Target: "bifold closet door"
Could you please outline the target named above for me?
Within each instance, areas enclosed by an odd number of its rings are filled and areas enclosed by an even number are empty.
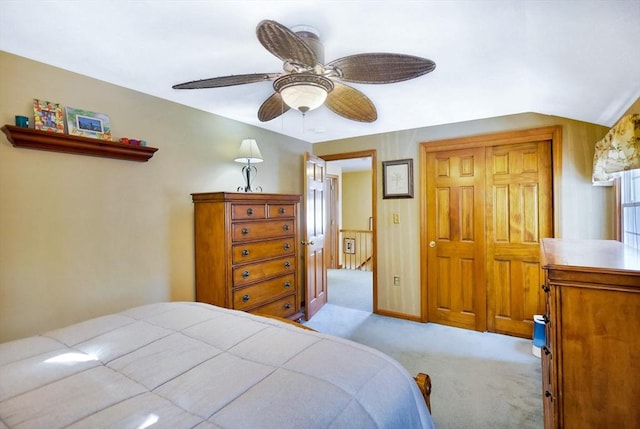
[[[539,259],[539,238],[552,236],[551,140],[528,140],[524,137],[517,143],[492,146],[484,142],[478,146],[451,150],[434,151],[426,153],[426,191],[427,199],[426,222],[426,242],[421,245],[426,251],[427,273],[428,321],[465,328],[528,337],[532,336],[532,316],[544,312],[544,297],[540,286],[544,281]]]

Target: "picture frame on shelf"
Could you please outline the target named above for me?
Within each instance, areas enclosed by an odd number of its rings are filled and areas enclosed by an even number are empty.
[[[34,127],[36,130],[60,133],[64,133],[64,123],[63,108],[58,103],[54,103],[37,99],[34,99],[33,107],[34,111]]]
[[[66,107],[66,116],[68,133],[72,135],[88,137],[103,140],[111,141],[111,133],[109,116],[105,114],[90,111],[71,107]]]
[[[414,198],[413,175],[413,159],[400,159],[402,160],[386,161],[382,161],[383,171],[383,199],[404,198]]]

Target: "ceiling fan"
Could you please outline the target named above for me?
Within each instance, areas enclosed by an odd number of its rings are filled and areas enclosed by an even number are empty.
[[[324,49],[315,30],[311,27],[301,26],[290,29],[273,20],[263,20],[256,27],[257,38],[266,49],[284,62],[283,67],[284,73],[260,73],[224,76],[181,83],[173,86],[174,89],[193,89],[214,88],[268,81],[273,81],[274,92],[259,108],[258,117],[261,122],[267,122],[283,114],[291,108],[299,110],[303,114],[324,104],[335,113],[347,119],[363,122],[373,122],[378,118],[375,106],[364,93],[342,82],[374,84],[392,83],[413,79],[435,70],[435,63],[431,60],[414,56],[394,53],[365,53],[348,56],[324,64]]]

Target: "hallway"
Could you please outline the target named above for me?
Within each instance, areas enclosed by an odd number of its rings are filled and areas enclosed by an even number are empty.
[[[327,271],[328,293],[328,303],[334,305],[364,311],[370,313],[373,311],[373,296],[372,289],[373,273],[369,271],[338,269],[330,269]]]

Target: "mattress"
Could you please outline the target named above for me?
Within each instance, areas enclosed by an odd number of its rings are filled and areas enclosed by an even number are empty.
[[[306,428],[434,428],[433,423],[416,383],[398,362],[376,350],[347,340],[300,328],[281,321],[195,302],[173,302],[147,305],[93,319],[40,335],[0,344],[0,428],[172,428],[224,429],[241,428]]]

